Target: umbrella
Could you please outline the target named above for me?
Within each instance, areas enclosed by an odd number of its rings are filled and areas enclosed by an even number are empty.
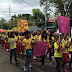
[[[1,34],[2,32],[6,32],[4,31],[6,30],[0,29]]]

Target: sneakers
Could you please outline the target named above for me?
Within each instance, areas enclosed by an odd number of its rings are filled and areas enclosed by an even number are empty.
[[[30,68],[32,68],[32,65],[30,65]]]
[[[45,69],[45,67],[46,66],[42,65],[42,69]]]
[[[13,64],[11,61],[10,64]]]
[[[16,63],[17,66],[19,66],[19,63]]]
[[[23,66],[23,70],[26,71],[27,71],[26,66]]]
[[[36,59],[36,57],[32,57],[35,59]]]

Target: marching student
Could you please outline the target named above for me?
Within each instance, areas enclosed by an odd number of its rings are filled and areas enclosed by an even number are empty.
[[[71,65],[72,63],[72,38],[69,39],[69,44],[70,48],[69,49],[69,53],[71,54],[71,58],[69,62],[69,69],[72,69]]]
[[[68,72],[66,71],[68,70],[64,69],[66,64],[67,64],[70,59],[68,54],[68,50],[69,46],[67,40],[67,34],[64,34],[64,39],[62,40],[63,46],[63,60],[62,65],[63,71]]]
[[[24,71],[32,72],[31,71],[30,65],[30,61],[32,54],[32,45],[31,47],[32,43],[32,39],[29,37],[31,36],[29,31],[26,31],[25,34],[25,39],[24,37],[22,45],[24,49],[24,54],[26,58],[26,61],[24,67],[23,65]],[[27,70],[26,68],[27,66]]]
[[[5,41],[4,42],[5,37],[5,33],[3,32],[2,31],[1,39],[2,49],[4,47]]]
[[[7,51],[9,49],[8,42],[8,34],[6,34],[5,37],[5,45],[4,46]]]
[[[40,34],[40,30],[37,30],[36,35],[34,37],[35,40],[38,41],[40,36],[42,36]]]
[[[40,38],[39,36],[39,41],[42,41],[47,42],[47,35],[45,30]],[[42,60],[42,69],[45,69],[44,61],[45,59],[45,55],[43,55],[42,58],[41,62]]]
[[[37,41],[39,40],[39,37],[41,37],[40,32],[40,30],[37,30],[35,37],[34,35],[34,40]],[[32,57],[36,60],[38,60],[37,57]]]
[[[49,38],[50,45],[49,46],[50,51],[49,55],[50,63],[54,64],[52,61],[52,57],[54,54],[54,44],[55,40],[54,35],[55,37],[55,32],[53,31],[51,31]]]
[[[14,52],[15,61],[15,64],[18,65],[17,58],[16,53],[17,55],[16,50],[16,41],[17,41],[14,35],[14,32],[11,32],[10,38],[8,38],[8,40],[10,47],[10,64],[12,64],[12,56]]]
[[[50,33],[47,29],[46,34],[47,32],[47,52],[46,56],[49,52],[50,54],[50,49],[49,48],[50,44],[49,39]]]
[[[56,39],[56,42],[54,44],[54,52],[55,50],[54,55],[57,65],[56,68],[57,72],[61,72],[61,66],[62,54],[62,41],[61,43],[62,39],[62,35],[60,35],[60,42],[59,39],[59,34]]]
[[[19,42],[19,34],[20,33],[16,32],[16,36],[15,37],[17,41],[16,43],[17,51],[17,55],[20,55],[20,51]]]
[[[0,45],[1,43],[1,31],[0,33]]]

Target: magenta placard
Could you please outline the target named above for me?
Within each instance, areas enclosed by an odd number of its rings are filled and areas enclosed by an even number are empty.
[[[33,56],[40,56],[45,55],[47,44],[47,42],[37,42],[34,47],[33,50]]]
[[[70,18],[69,17],[59,16],[58,15],[58,19],[59,29],[59,33],[64,33],[69,34],[70,32]]]

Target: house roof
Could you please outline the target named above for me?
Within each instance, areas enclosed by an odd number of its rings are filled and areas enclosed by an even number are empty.
[[[53,19],[49,19],[49,22],[51,22],[55,23],[55,20]]]

